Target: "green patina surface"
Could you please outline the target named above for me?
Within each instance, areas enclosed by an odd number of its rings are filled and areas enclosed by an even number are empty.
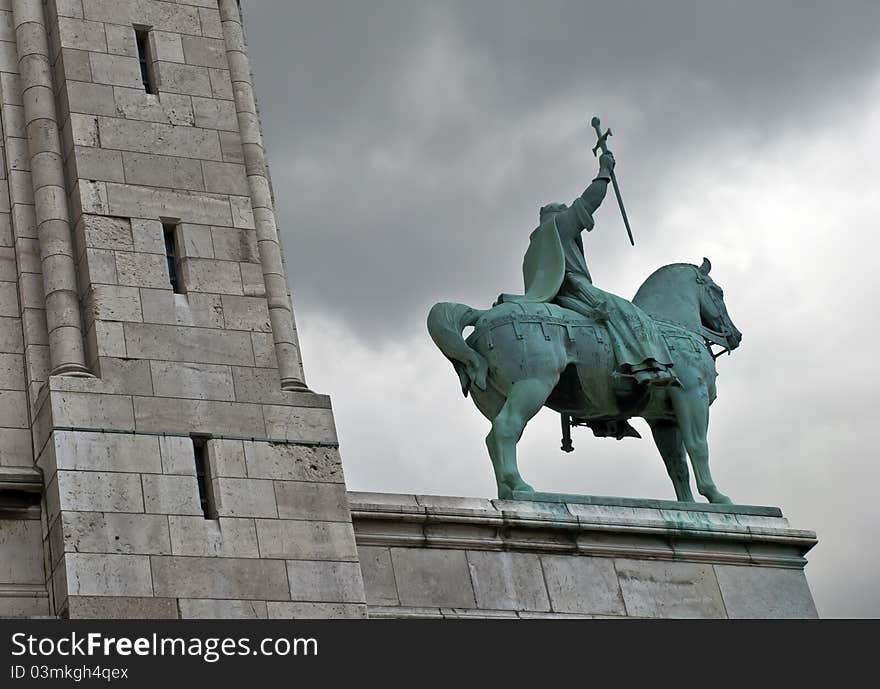
[[[433,341],[454,366],[464,395],[470,395],[481,413],[493,424],[486,440],[500,499],[534,494],[534,489],[522,479],[517,465],[516,446],[528,421],[545,406],[562,414],[563,450],[571,452],[570,426],[589,426],[597,437],[641,437],[627,421],[634,416],[646,419],[672,482],[677,500],[693,505],[688,456],[699,493],[715,504],[728,504],[732,501],[716,487],[710,470],[707,437],[710,406],[716,397],[716,370],[712,344],[732,352],[743,338],[728,314],[721,289],[709,275],[712,264],[705,258],[700,266],[684,263],[666,265],[649,276],[631,301],[596,287],[589,272],[582,235],[594,229],[594,216],[612,182],[623,212],[615,175],[615,162],[597,120],[593,121],[600,139],[594,152],[602,151],[598,171],[587,189],[569,205],[554,202],[540,207],[538,227],[531,233],[523,264],[524,294],[501,294],[491,309],[481,310],[462,304],[443,302],[433,305],[426,322]],[[471,325],[475,332],[465,340],[461,333]]]
[[[527,492],[514,491],[511,499],[539,502],[576,504],[619,507],[643,508],[695,512],[704,512],[724,514],[739,514],[753,516],[780,517],[784,515],[779,507],[747,505],[700,503],[694,502],[685,503],[678,501],[654,499],[599,496],[544,492]]]

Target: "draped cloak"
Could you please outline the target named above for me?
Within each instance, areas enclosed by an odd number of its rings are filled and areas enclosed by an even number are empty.
[[[569,208],[548,216],[530,236],[530,243],[523,262],[525,295],[502,295],[503,301],[538,302],[555,302],[578,311],[598,309],[608,315],[604,326],[608,329],[618,366],[631,368],[641,366],[650,360],[668,366],[672,366],[672,358],[652,319],[631,302],[594,286],[587,266],[581,234],[583,230],[591,231],[594,226],[593,217],[582,199],[578,197]]]

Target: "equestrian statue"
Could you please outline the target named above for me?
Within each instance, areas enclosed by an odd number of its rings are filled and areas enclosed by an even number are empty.
[[[456,369],[464,396],[470,394],[479,411],[492,422],[486,442],[494,470],[499,498],[527,499],[534,489],[522,479],[517,464],[516,446],[529,420],[544,406],[562,414],[563,451],[572,451],[570,427],[587,425],[598,437],[641,437],[627,420],[637,416],[647,420],[679,501],[694,502],[685,454],[690,457],[699,493],[713,503],[730,503],[730,499],[717,489],[710,472],[707,438],[709,408],[716,396],[716,356],[739,347],[742,337],[726,310],[722,289],[710,278],[711,263],[705,258],[700,266],[684,263],[663,266],[648,277],[630,301],[594,286],[585,257],[582,233],[594,229],[594,215],[612,183],[631,243],[632,235],[615,174],[615,160],[606,143],[611,130],[602,133],[598,117],[591,122],[599,137],[593,154],[600,152],[598,174],[573,204],[551,203],[540,208],[538,228],[532,232],[523,263],[524,295],[502,294],[490,309],[482,310],[444,301],[431,307],[427,323],[431,338]],[[465,340],[463,330],[471,325],[474,329]]]

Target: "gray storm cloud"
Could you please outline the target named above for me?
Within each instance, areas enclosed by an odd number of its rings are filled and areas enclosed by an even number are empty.
[[[588,261],[599,286],[629,296],[659,264],[711,257],[734,319],[746,336],[740,352],[719,360],[719,394],[709,435],[718,485],[740,502],[781,505],[795,526],[818,530],[820,540],[807,571],[822,615],[880,616],[877,508],[872,489],[880,475],[872,400],[880,378],[873,364],[876,312],[880,164],[880,50],[875,39],[880,7],[876,2],[704,2],[435,2],[250,0],[244,8],[309,383],[333,396],[349,485],[353,489],[491,495],[493,487],[482,440],[488,425],[458,391],[454,374],[423,331],[426,311],[435,300],[457,300],[485,308],[499,292],[519,290],[521,257],[541,204],[574,199],[595,174],[589,118],[598,113],[613,130],[612,147],[638,246],[630,248],[612,199],[599,210],[596,230],[586,238]],[[557,420],[549,412],[532,422],[520,446],[524,476],[543,490],[671,498],[661,460],[647,440],[621,443],[578,436],[573,457],[558,453]]]

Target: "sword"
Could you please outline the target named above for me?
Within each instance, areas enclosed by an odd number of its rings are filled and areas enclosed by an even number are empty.
[[[634,241],[627,215],[623,203],[615,171],[612,169],[610,174],[613,187],[618,204],[630,242],[634,247]],[[596,132],[598,139],[596,145],[592,150],[595,157],[600,148],[604,154],[609,152],[606,141],[608,137],[613,134],[609,128],[602,134],[599,118],[594,116],[591,121],[592,126]]]

